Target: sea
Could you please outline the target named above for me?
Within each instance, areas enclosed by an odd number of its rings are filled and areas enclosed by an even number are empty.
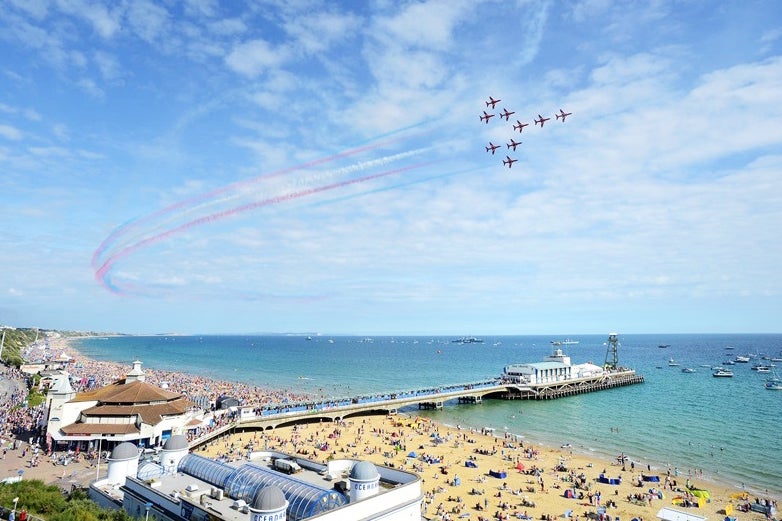
[[[750,369],[753,364],[782,356],[782,334],[619,334],[619,366],[632,368],[645,377],[645,383],[547,401],[487,400],[480,404],[447,403],[441,411],[420,411],[414,406],[409,412],[466,429],[494,428],[497,434],[518,436],[523,442],[554,447],[571,446],[571,450],[611,459],[623,453],[640,468],[686,476],[700,476],[755,493],[782,497],[782,392],[763,388],[768,375]],[[482,342],[458,343],[458,337],[400,336],[257,335],[235,336],[125,336],[79,339],[74,347],[90,358],[127,363],[140,359],[146,368],[185,372],[329,399],[480,381],[500,375],[505,365],[540,361],[553,352],[552,340],[571,339],[577,343],[558,346],[576,363],[591,362],[601,365],[613,356],[608,349],[608,335],[570,335],[554,336],[515,336],[479,337]],[[751,356],[751,362],[728,366],[736,375],[731,378],[714,378],[712,369],[739,355]],[[782,362],[778,362],[776,372],[782,377]],[[683,373],[682,368],[693,368],[693,373]]]

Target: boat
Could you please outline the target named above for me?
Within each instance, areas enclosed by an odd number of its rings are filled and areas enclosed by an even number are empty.
[[[733,377],[734,375],[732,371],[731,370],[722,368],[718,368],[713,374],[713,377]]]
[[[761,364],[754,364],[751,368],[752,370],[763,373],[769,373],[771,369],[769,365]]]
[[[668,362],[668,366],[674,367],[675,366],[679,366],[680,364],[675,361],[674,358],[670,358]]]
[[[782,381],[777,374],[775,370],[772,377],[768,378],[764,384],[764,388],[768,390],[782,390]]]
[[[579,340],[566,339],[564,340],[553,340],[552,339],[551,344],[556,346],[565,345],[579,345]]]
[[[741,355],[737,355],[734,360],[735,362],[740,363],[749,363],[750,359],[750,357],[749,356]]]
[[[658,345],[658,348],[666,348],[670,347],[670,344],[662,344]]]
[[[685,373],[694,373],[696,372],[694,368],[684,367],[686,368],[682,368],[682,372]]]
[[[453,343],[460,344],[483,343],[483,339],[478,338],[470,336],[466,337],[464,337],[457,339],[452,340],[451,342]]]

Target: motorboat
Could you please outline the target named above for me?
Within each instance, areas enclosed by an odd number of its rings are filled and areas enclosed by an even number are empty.
[[[749,363],[750,361],[750,357],[748,356],[741,355],[737,355],[734,360],[737,363]]]
[[[722,368],[718,368],[713,374],[713,377],[733,377],[734,375],[732,371],[731,370]]]
[[[674,358],[670,358],[668,362],[668,366],[674,367],[675,366],[679,366],[680,364],[675,361]]]
[[[752,364],[754,365],[750,368],[753,370],[762,373],[769,373],[771,368],[769,365],[761,364]]]
[[[694,373],[697,371],[693,368],[686,367],[681,369],[682,373]]]

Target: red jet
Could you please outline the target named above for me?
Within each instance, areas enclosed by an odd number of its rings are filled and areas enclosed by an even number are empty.
[[[507,120],[505,121],[509,121],[509,116],[513,114],[515,114],[515,112],[510,112],[505,108],[504,107],[503,112],[500,113],[500,117],[503,118],[503,117]]]
[[[557,120],[561,118],[563,123],[565,122],[565,118],[573,113],[565,113],[561,108],[560,110],[560,114],[555,114]]]
[[[508,156],[506,156],[506,160],[503,160],[503,165],[507,165],[509,169],[511,168],[513,163],[519,161],[516,159],[512,159]]]
[[[492,109],[494,109],[496,104],[503,100],[499,99],[495,100],[490,96],[488,101],[485,102],[487,107],[491,106]]]
[[[549,118],[543,118],[539,113],[538,118],[540,119],[535,120],[535,125],[540,124],[541,128],[542,128],[545,122],[551,119]]]
[[[489,123],[489,119],[495,115],[496,114],[489,114],[485,111],[483,111],[483,116],[479,116],[480,120],[485,122],[487,124]]]
[[[518,119],[516,125],[513,125],[513,129],[516,130],[518,130],[520,134],[521,133],[523,132],[523,127],[530,125],[527,123],[521,123]]]
[[[501,147],[499,146],[501,145],[494,145],[490,142],[489,141],[489,146],[485,147],[487,152],[491,151],[491,154],[494,155],[496,149]]]

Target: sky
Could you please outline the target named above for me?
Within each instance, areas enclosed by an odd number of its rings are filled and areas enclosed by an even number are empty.
[[[319,332],[335,334],[449,335],[780,332],[782,291],[782,12],[777,1],[440,0],[335,2],[311,0],[228,1],[206,0],[0,0],[0,325],[131,333],[217,334],[267,332]],[[485,104],[490,96],[502,100],[493,108]]]

